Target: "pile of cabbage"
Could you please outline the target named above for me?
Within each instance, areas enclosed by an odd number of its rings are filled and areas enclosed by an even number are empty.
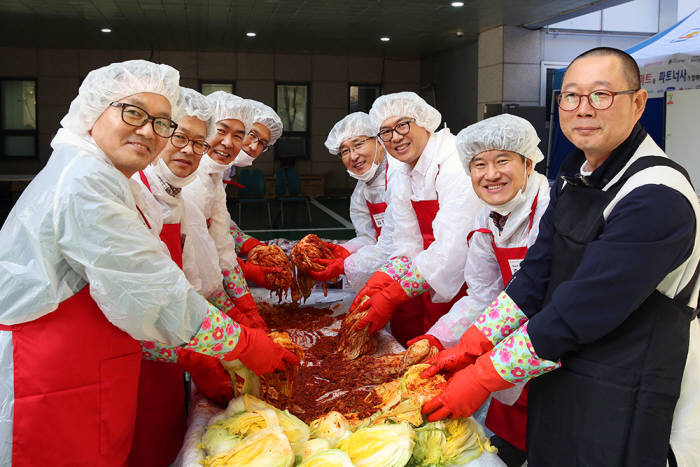
[[[208,454],[202,465],[209,467],[236,466],[256,466],[289,467],[294,465],[308,467],[399,466],[440,466],[465,464],[479,457],[484,450],[493,451],[479,424],[469,418],[432,422],[415,429],[407,422],[382,424],[357,429],[353,433],[346,419],[337,412],[332,412],[313,422],[310,427],[297,418],[285,412],[270,408],[255,408],[224,417],[215,417],[206,429],[200,447]],[[243,396],[234,401],[237,409],[242,406],[262,407],[265,403],[251,396]]]
[[[207,455],[202,464],[206,467],[251,466],[289,467],[294,466],[312,467],[411,466],[445,466],[465,464],[479,457],[484,451],[495,452],[479,423],[470,418],[452,419],[425,424],[419,410],[427,389],[416,392],[414,383],[422,368],[408,369],[404,376],[394,384],[390,383],[381,389],[384,402],[377,413],[353,427],[341,413],[331,412],[308,425],[287,411],[283,411],[249,394],[244,394],[231,401],[226,411],[212,418],[206,428],[199,447]]]

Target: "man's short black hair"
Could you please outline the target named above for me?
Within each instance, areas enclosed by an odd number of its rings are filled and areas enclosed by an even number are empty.
[[[614,56],[620,59],[623,69],[623,73],[631,88],[636,89],[640,89],[640,71],[636,62],[632,56],[625,52],[619,49],[608,47],[598,47],[589,50],[579,55],[571,62],[567,68],[567,72],[573,63],[582,58],[590,56]]]

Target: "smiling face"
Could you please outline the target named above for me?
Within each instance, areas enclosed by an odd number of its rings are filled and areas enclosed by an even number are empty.
[[[339,147],[339,152],[342,162],[347,170],[355,174],[359,175],[369,170],[372,166],[373,162],[380,165],[384,158],[384,149],[376,137],[359,136],[344,140]],[[343,150],[349,150],[350,152],[343,155]]]
[[[490,205],[501,205],[511,200],[524,185],[526,176],[532,172],[532,162],[529,158],[523,161],[523,157],[513,151],[489,150],[478,154],[470,161],[469,170],[474,191],[479,198]]]
[[[245,134],[245,129],[244,125],[241,121],[234,119],[225,119],[216,123],[216,134],[208,141],[212,149],[208,153],[211,158],[219,164],[226,165],[230,163],[238,154],[242,147]]]
[[[251,158],[256,158],[262,154],[266,147],[270,144],[271,134],[270,130],[265,126],[259,123],[254,123],[250,132],[244,137],[242,148]]]
[[[195,117],[188,116],[181,119],[178,125],[177,133],[182,133],[190,140],[186,146],[182,148],[177,148],[172,144],[172,140],[168,140],[168,142],[164,149],[160,152],[159,156],[176,176],[184,178],[193,173],[197,168],[201,159],[202,155],[195,154],[192,148],[192,141],[200,140],[205,142],[206,130],[206,123]]]
[[[426,129],[417,125],[415,121],[410,122],[410,129],[407,134],[403,135],[396,131],[393,131],[391,140],[385,143],[386,148],[391,155],[402,162],[409,164],[413,168],[422,154],[428,141],[430,134]],[[379,131],[395,128],[397,124],[414,120],[409,117],[393,117],[383,121]]]
[[[168,139],[156,135],[153,131],[151,121],[140,127],[131,126],[123,121],[121,117],[122,108],[109,106],[99,117],[89,132],[98,146],[107,156],[118,170],[129,178],[135,173],[145,168],[167,144]],[[170,118],[171,107],[169,102],[163,95],[151,93],[138,93],[117,101],[134,105],[144,109],[150,116]]]
[[[569,111],[559,110],[560,125],[563,133],[575,146],[583,151],[590,166],[594,169],[602,164],[616,147],[620,145],[629,135],[644,111],[647,95],[647,91],[643,89],[633,94],[615,96],[611,107],[604,110],[598,110],[591,106],[587,99],[582,97],[579,107],[575,110]],[[566,72],[562,84],[562,92],[571,92],[579,94],[587,94],[593,91],[602,89],[617,92],[634,88],[625,75],[621,60],[617,56],[607,55],[605,56],[587,56],[574,61]]]

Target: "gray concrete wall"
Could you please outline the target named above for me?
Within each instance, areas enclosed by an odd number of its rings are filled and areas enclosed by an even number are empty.
[[[348,176],[340,162],[328,153],[323,143],[332,125],[347,113],[349,83],[380,84],[384,93],[400,91],[418,91],[420,84],[420,60],[336,55],[286,54],[263,54],[159,51],[48,49],[24,48],[0,48],[0,78],[37,78],[37,109],[39,148],[39,158],[35,160],[8,160],[0,157],[0,173],[9,174],[36,173],[44,166],[51,152],[50,142],[78,89],[81,80],[90,70],[117,61],[139,58],[172,65],[181,72],[181,85],[197,89],[201,80],[220,80],[235,81],[236,94],[274,106],[275,81],[293,81],[308,82],[310,86],[310,160],[297,162],[300,175],[324,175],[327,192],[349,192],[356,182]],[[256,164],[267,175],[273,175],[275,167],[272,150],[260,156]]]
[[[527,106],[539,105],[540,69],[543,53],[543,47],[540,31],[533,31],[518,27],[506,26],[502,26],[480,33],[478,43],[478,98],[477,119],[482,119],[485,105],[506,103]]]
[[[470,42],[461,47],[449,50],[433,56],[423,58],[421,62],[421,89],[423,93],[435,98],[434,106],[441,112],[443,121],[455,134],[464,127],[476,121],[477,77],[477,53],[478,47],[477,42]]]

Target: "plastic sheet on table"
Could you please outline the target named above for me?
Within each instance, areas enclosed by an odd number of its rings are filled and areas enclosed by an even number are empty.
[[[184,439],[183,446],[174,464],[175,467],[201,467],[201,462],[205,456],[204,452],[198,448],[205,428],[212,417],[225,411],[213,405],[195,389],[192,393],[187,431]],[[321,290],[314,290],[304,306],[319,307],[329,307],[333,312],[334,317],[348,312],[355,295],[352,291],[337,289],[330,289],[325,297]],[[378,347],[375,355],[395,354],[406,350],[385,329],[378,332]],[[506,465],[495,454],[485,453],[477,459],[465,465],[471,467],[501,467]],[[272,302],[268,297],[268,290],[255,288],[250,290],[256,300]],[[325,333],[337,332],[340,326],[340,321],[336,321],[327,328],[322,328]],[[326,397],[332,397],[332,394],[327,394]]]
[[[201,467],[201,462],[205,457],[205,453],[198,447],[201,442],[202,436],[209,421],[213,416],[222,413],[224,410],[212,405],[193,385],[191,393],[190,413],[188,419],[188,427],[183,441],[183,445],[173,465],[177,467]]]

